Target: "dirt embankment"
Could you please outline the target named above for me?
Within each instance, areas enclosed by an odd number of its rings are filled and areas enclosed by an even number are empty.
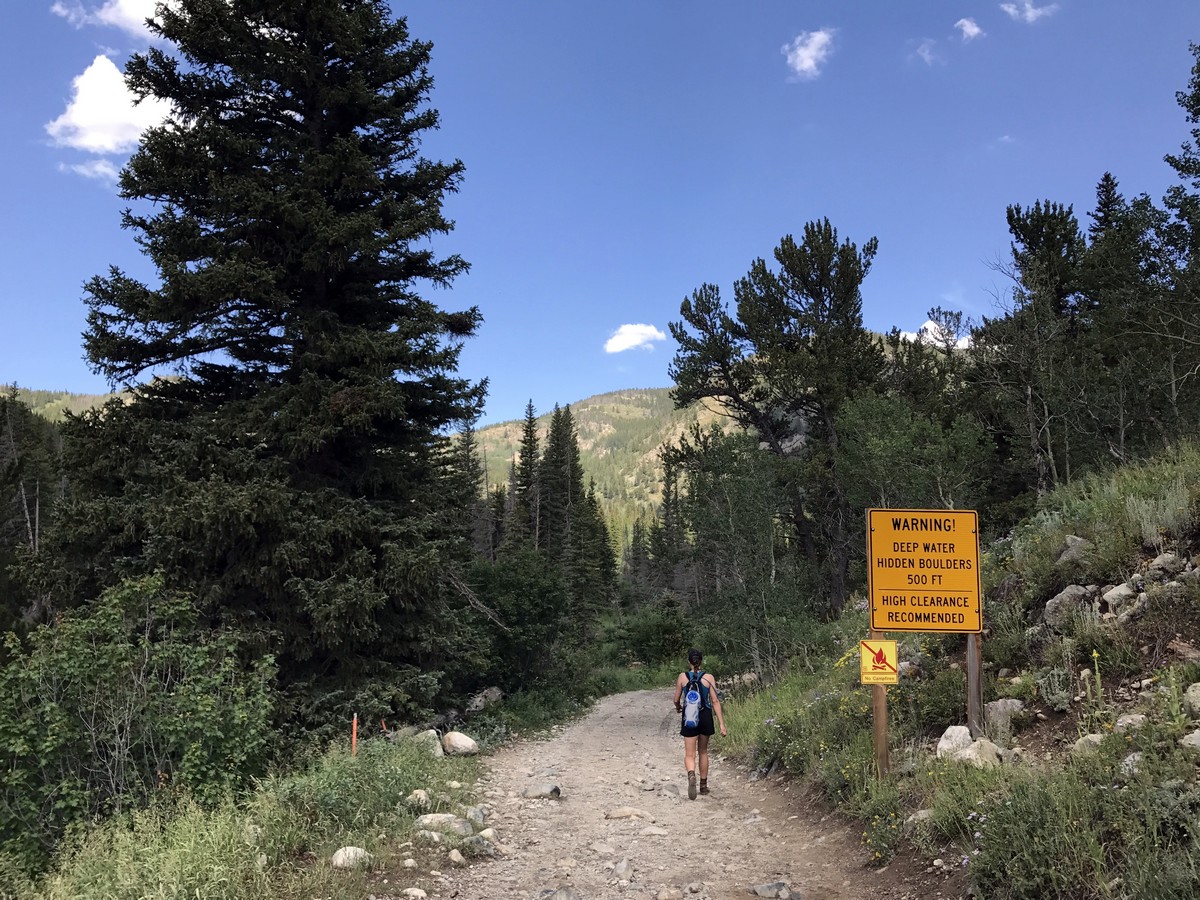
[[[682,741],[669,690],[632,692],[603,699],[589,715],[546,740],[518,743],[490,758],[482,798],[491,811],[488,821],[506,851],[491,860],[473,860],[468,867],[447,871],[431,895],[473,900],[501,898],[577,897],[581,900],[675,897],[715,900],[750,897],[753,887],[783,883],[792,898],[899,900],[960,896],[953,885],[913,864],[898,862],[881,871],[865,867],[867,854],[857,834],[833,816],[804,802],[784,780],[752,781],[731,762],[714,759],[710,776],[711,794],[689,802],[682,763]],[[561,799],[524,799],[526,788],[549,782],[561,787]],[[615,817],[624,806],[640,812],[635,818]]]

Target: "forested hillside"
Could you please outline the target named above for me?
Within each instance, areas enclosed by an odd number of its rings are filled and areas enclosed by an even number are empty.
[[[61,422],[67,413],[79,414],[102,405],[115,396],[111,394],[87,394],[26,388],[17,386],[15,392],[15,398],[33,412],[53,422]]]
[[[597,494],[613,535],[627,543],[634,520],[654,518],[661,496],[661,447],[676,440],[696,421],[711,422],[717,415],[703,406],[677,409],[667,388],[625,390],[598,395],[570,403],[579,438],[580,458],[586,478],[595,480]],[[477,434],[481,455],[486,462],[488,485],[506,485],[520,445],[522,421],[514,420],[480,428]],[[537,419],[539,429],[547,430],[552,414],[544,411]]]

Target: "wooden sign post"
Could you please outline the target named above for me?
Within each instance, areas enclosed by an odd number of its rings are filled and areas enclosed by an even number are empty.
[[[870,605],[870,639],[880,639],[885,632],[966,633],[968,637],[967,658],[967,719],[972,738],[983,734],[981,668],[982,596],[977,512],[972,510],[931,510],[869,509],[867,535],[868,576]],[[873,685],[874,747],[881,774],[887,771],[886,693],[883,685]]]

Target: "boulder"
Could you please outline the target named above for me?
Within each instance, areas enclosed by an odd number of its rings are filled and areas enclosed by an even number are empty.
[[[1071,534],[1065,536],[1065,547],[1060,553],[1056,561],[1057,566],[1062,567],[1077,562],[1085,562],[1089,553],[1094,547],[1093,543],[1083,538]]]
[[[331,865],[338,869],[351,869],[371,865],[374,856],[364,849],[353,846],[345,846],[336,851],[331,858]]]
[[[443,748],[436,730],[431,729],[415,734],[412,738],[413,742],[426,747],[432,755],[439,758],[445,755]]]
[[[1023,701],[1013,698],[1004,698],[984,704],[984,723],[986,732],[996,744],[1002,747],[1009,747],[1012,741],[1013,731],[1012,719],[1023,712],[1026,706]]]
[[[1200,729],[1198,729],[1179,739],[1178,744],[1180,747],[1193,756],[1200,756]]]
[[[1200,719],[1200,681],[1190,685],[1185,692],[1183,700],[1184,710],[1191,719],[1195,720]]]
[[[1093,593],[1089,588],[1079,585],[1069,585],[1047,602],[1044,614],[1045,623],[1057,633],[1066,633],[1071,630],[1073,621],[1080,615],[1094,620],[1099,614],[1093,605]]]
[[[1089,753],[1098,747],[1104,738],[1103,734],[1086,734],[1070,746],[1070,751],[1075,756],[1081,756]]]
[[[1174,553],[1170,552],[1164,552],[1154,559],[1147,568],[1147,574],[1155,579],[1167,580],[1177,575],[1185,569],[1186,561]]]
[[[954,760],[964,762],[977,768],[994,768],[1001,765],[1000,747],[984,737],[972,743],[969,747],[958,750],[951,756]]]
[[[476,741],[461,732],[455,731],[448,731],[441,739],[442,748],[447,755],[460,756],[476,755],[479,751],[479,747]]]
[[[973,740],[967,727],[955,725],[947,728],[937,745],[936,756],[940,758],[948,757],[972,744]]]

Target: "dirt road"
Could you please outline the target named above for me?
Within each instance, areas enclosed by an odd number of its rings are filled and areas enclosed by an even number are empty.
[[[516,744],[490,758],[482,798],[491,809],[489,820],[506,852],[491,861],[477,861],[450,874],[438,894],[469,900],[540,897],[561,889],[571,889],[580,900],[675,897],[709,900],[751,896],[751,887],[783,882],[792,898],[811,900],[958,897],[935,877],[927,882],[909,873],[907,884],[895,865],[882,872],[864,867],[866,852],[858,838],[835,819],[809,807],[783,781],[751,781],[731,763],[715,759],[710,774],[711,794],[688,801],[682,763],[682,744],[669,690],[631,692],[603,699],[589,715],[546,740]],[[561,787],[561,799],[524,799],[525,790],[548,782]],[[642,811],[636,818],[613,818],[623,807]]]

